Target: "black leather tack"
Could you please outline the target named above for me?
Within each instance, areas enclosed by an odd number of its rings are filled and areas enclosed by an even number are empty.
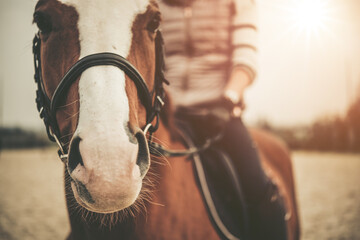
[[[37,85],[36,100],[37,108],[44,122],[48,136],[51,141],[55,141],[54,136],[49,132],[52,131],[56,138],[60,140],[60,134],[56,117],[56,113],[60,100],[65,96],[71,85],[86,69],[96,66],[109,65],[117,67],[123,71],[136,85],[138,92],[138,96],[145,108],[146,109],[147,121],[146,125],[150,124],[155,118],[159,118],[159,113],[161,110],[162,105],[157,100],[158,97],[163,98],[165,94],[163,86],[163,83],[169,84],[168,83],[164,76],[163,40],[160,31],[158,31],[155,40],[156,61],[155,70],[155,78],[154,89],[150,92],[142,76],[132,64],[123,57],[117,54],[108,52],[98,53],[89,55],[79,60],[69,69],[60,82],[51,98],[45,93],[44,84],[42,77],[40,52],[41,50],[41,41],[39,32],[36,34],[33,40],[33,46],[34,66],[35,70],[34,79]],[[157,131],[159,119],[156,120],[156,125],[149,128],[150,133]],[[153,104],[152,99],[156,99]]]

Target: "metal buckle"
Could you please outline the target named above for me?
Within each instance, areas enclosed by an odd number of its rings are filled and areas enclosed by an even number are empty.
[[[42,114],[44,110],[44,107],[41,107],[39,111],[39,115],[41,119],[42,118]]]
[[[144,132],[145,137],[146,135],[146,134],[150,128],[151,126],[152,128],[152,124],[150,123],[148,123],[145,127],[143,132]]]
[[[61,143],[60,142],[57,137],[56,134],[54,134],[50,126],[49,128],[49,132],[51,136],[55,139],[55,141],[57,144],[59,148],[59,152],[58,153],[59,157],[62,162],[66,163],[66,162],[68,158],[68,154],[66,154]]]
[[[58,153],[60,159],[65,165],[68,159],[68,154],[60,154]]]
[[[160,103],[162,107],[165,105],[165,104],[161,97],[159,96],[157,96],[157,99]]]

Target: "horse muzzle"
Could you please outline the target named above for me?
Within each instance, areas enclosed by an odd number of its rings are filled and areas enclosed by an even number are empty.
[[[74,195],[78,203],[90,211],[102,213],[109,213],[119,211],[132,205],[138,197],[142,187],[142,180],[149,168],[150,162],[150,156],[146,139],[142,131],[139,128],[135,134],[129,133],[122,137],[116,136],[111,133],[106,136],[94,133],[92,134],[83,134],[81,133],[74,135],[70,145],[69,156],[67,165],[67,169],[71,178],[71,184]]]

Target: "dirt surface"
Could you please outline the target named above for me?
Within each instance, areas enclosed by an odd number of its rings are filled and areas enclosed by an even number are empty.
[[[297,188],[297,197],[299,205],[302,228],[302,239],[319,240],[327,239],[340,240],[360,240],[360,155],[348,154],[321,153],[298,152],[293,154],[293,158],[295,177]]]
[[[0,153],[0,240],[17,239],[26,240],[32,240],[65,239],[69,231],[69,226],[64,198],[63,179],[63,165],[57,158],[56,149],[45,149],[43,150],[8,150]],[[355,240],[360,238],[360,155],[348,154],[320,153],[306,152],[293,152],[293,158],[295,175],[302,228],[302,239],[307,240],[344,239]]]
[[[29,240],[46,240],[65,239],[70,229],[66,211],[63,183],[63,165],[57,157],[57,153],[56,149],[39,150],[5,151],[0,152],[0,240],[14,239]]]

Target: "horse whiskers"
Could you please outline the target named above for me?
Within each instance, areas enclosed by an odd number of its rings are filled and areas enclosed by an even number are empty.
[[[64,119],[67,120],[68,120],[78,115],[79,113],[79,111],[70,116]]]
[[[152,163],[153,163],[165,166],[167,165],[172,169],[171,165],[166,156],[165,156],[155,148],[154,148],[151,146],[148,147],[155,152],[160,155],[160,156],[156,158],[152,158]],[[164,163],[160,161],[156,161],[156,160],[160,160],[160,159],[164,161]]]
[[[150,203],[157,206],[165,207],[165,205],[163,204],[158,203],[150,201],[148,202]]]
[[[154,139],[162,145],[167,148],[169,148],[169,147],[168,143],[167,143],[153,135],[152,138]]]
[[[74,134],[74,132],[70,132],[72,133],[66,134],[64,135],[59,138],[59,140],[60,140],[66,137],[70,136]]]
[[[57,107],[57,109],[59,109],[67,107],[74,104],[75,103],[79,102],[79,99],[76,100],[70,103],[60,106]]]
[[[158,158],[162,159],[166,159],[166,157],[157,149],[150,145],[149,146],[149,150],[152,150],[156,152],[159,156],[157,157],[152,158],[152,160],[156,159],[160,159]]]
[[[164,155],[163,155],[156,149],[151,148],[151,150],[152,150],[161,156],[157,157],[154,157],[150,160],[152,160],[152,163],[157,164],[163,166],[169,165],[170,167],[170,163]]]
[[[65,174],[65,186],[67,189],[66,193],[66,197],[68,204],[69,212],[72,214],[79,214],[81,218],[84,222],[91,223],[99,223],[100,227],[104,228],[105,227],[111,229],[114,225],[127,219],[136,217],[139,213],[144,213],[146,220],[148,213],[147,206],[146,202],[153,205],[162,206],[161,204],[153,202],[152,200],[157,180],[159,178],[158,174],[154,173],[151,168],[146,176],[143,180],[143,186],[137,199],[134,204],[129,207],[124,209],[117,212],[104,214],[92,212],[86,209],[79,204],[78,204],[73,195],[70,184],[71,183],[71,179],[69,175]]]
[[[99,223],[99,227],[103,228],[105,227],[111,229],[114,225],[127,219],[136,217],[138,214],[143,213],[146,219],[148,215],[147,205],[146,203],[157,206],[164,206],[163,204],[157,203],[152,201],[154,195],[154,191],[159,179],[159,174],[156,173],[154,168],[150,168],[149,172],[148,172],[143,180],[143,186],[137,199],[134,204],[127,208],[113,213],[104,214],[92,212],[86,209],[79,204],[78,204],[73,195],[71,188],[71,177],[67,174],[65,174],[65,187],[67,188],[66,195],[67,202],[70,214],[76,214],[80,215],[82,220],[89,223]],[[159,164],[164,164],[160,160]]]
[[[145,217],[146,221],[147,220],[148,214],[148,212],[144,201],[141,197],[139,200],[139,204],[142,209],[144,209]]]
[[[146,184],[150,187],[154,187],[158,184],[160,183],[156,180],[151,180],[153,181],[150,181]],[[148,190],[146,189],[143,190],[144,192]]]
[[[64,149],[70,150],[69,149],[69,145],[71,141],[71,140],[68,141],[63,143],[63,145]]]

